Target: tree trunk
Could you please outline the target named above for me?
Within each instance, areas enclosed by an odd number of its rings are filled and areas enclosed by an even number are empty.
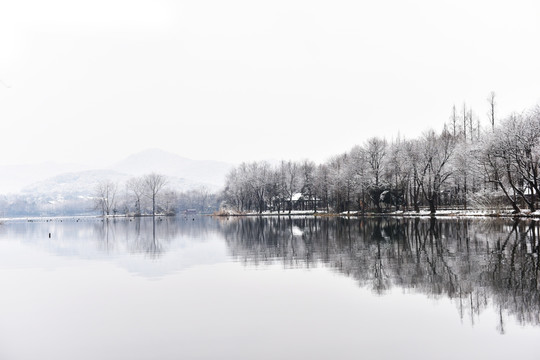
[[[467,177],[465,174],[464,181],[464,193],[463,197],[464,205],[464,210],[467,210]]]
[[[436,212],[436,208],[435,199],[433,196],[430,200],[429,198],[428,201],[430,210],[430,214],[434,215]]]

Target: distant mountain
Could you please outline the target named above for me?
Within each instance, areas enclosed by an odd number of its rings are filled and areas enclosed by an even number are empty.
[[[112,170],[90,170],[88,171],[74,172],[61,174],[25,187],[22,189],[21,193],[36,196],[48,198],[58,198],[71,199],[79,197],[85,198],[94,196],[97,185],[104,180],[109,180],[119,185],[119,191],[123,191],[123,187],[130,178],[134,177],[134,175],[122,173]],[[168,176],[166,187],[178,191],[185,191],[198,188],[205,185],[176,177]]]
[[[218,192],[223,186],[226,173],[233,166],[225,163],[214,161],[201,161],[188,159],[156,149],[151,149],[133,155],[105,169],[86,169],[82,166],[72,165],[61,165],[52,163],[20,166],[0,167],[4,172],[0,174],[0,216],[30,216],[84,214],[90,214],[95,213],[94,199],[98,184],[106,179],[118,185],[117,193],[119,198],[125,199],[128,192],[126,184],[129,179],[154,172],[162,174],[167,177],[166,189],[182,192],[198,189],[203,187],[212,192]]]
[[[221,188],[224,184],[226,174],[234,165],[222,162],[205,160],[194,160],[182,157],[178,155],[158,149],[149,149],[132,155],[110,167],[110,169],[121,173],[125,173],[135,175],[142,175],[154,172],[173,177],[186,179],[188,182],[204,184],[214,189]]]
[[[180,191],[203,186],[215,191],[220,189],[224,184],[226,174],[234,165],[216,161],[206,161],[188,159],[172,153],[157,149],[150,149],[132,155],[102,170],[91,169],[87,166],[76,164],[59,164],[54,162],[26,165],[8,165],[0,166],[0,194],[15,193],[19,192],[40,194],[45,193],[50,194],[54,193],[58,194],[66,192],[72,194],[80,194],[87,193],[89,188],[93,190],[99,181],[106,179],[121,183],[134,176],[139,176],[153,172],[159,173],[169,177],[169,186]]]
[[[126,184],[129,179],[155,172],[166,176],[168,181],[165,188],[179,192],[198,189],[204,187],[212,192],[217,192],[223,187],[226,174],[233,165],[215,161],[202,161],[187,159],[171,153],[156,149],[151,149],[130,156],[106,169],[86,169],[82,166],[46,164],[5,167],[0,167],[8,171],[0,174],[0,215],[11,216],[40,216],[44,214],[52,215],[83,214],[94,212],[94,198],[98,184],[106,179],[119,185],[117,194],[121,197],[127,194]]]
[[[28,186],[34,183],[39,182],[62,173],[86,170],[89,169],[83,165],[75,164],[62,164],[51,162],[46,163],[22,165],[0,165],[0,194],[15,193]]]
[[[132,176],[110,170],[89,170],[85,171],[63,173],[35,183],[25,187],[21,191],[21,193],[46,195],[54,197],[60,196],[65,197],[92,196],[98,184],[104,180],[110,180],[117,183],[124,183]]]

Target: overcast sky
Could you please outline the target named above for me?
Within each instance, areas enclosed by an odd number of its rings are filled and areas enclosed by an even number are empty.
[[[313,0],[259,1],[63,0],[3,0],[0,6],[0,164],[31,163],[54,160],[61,162],[108,163],[149,147],[158,147],[193,159],[211,159],[235,162],[260,159],[309,158],[320,162],[374,136],[417,136],[429,127],[440,129],[450,116],[452,105],[468,104],[486,124],[487,95],[495,90],[500,116],[532,107],[540,102],[540,3],[536,0],[492,1],[455,0],[319,1]]]

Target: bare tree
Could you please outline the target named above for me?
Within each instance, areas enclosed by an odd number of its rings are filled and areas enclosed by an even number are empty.
[[[399,137],[391,143],[385,163],[385,176],[388,187],[382,195],[383,197],[383,201],[387,203],[387,205],[394,205],[397,211],[402,204],[404,206],[407,193],[406,189],[410,178],[410,168],[407,163],[404,142]]]
[[[266,186],[270,173],[270,165],[264,161],[259,163],[255,162],[249,164],[247,168],[248,175],[248,185],[251,191],[254,196],[255,203],[259,213],[263,212],[265,208],[266,190],[269,188]]]
[[[299,167],[297,163],[292,161],[282,162],[281,165],[285,178],[285,192],[289,200],[289,215],[292,210],[292,202],[294,194],[300,190],[299,188],[300,174]]]
[[[463,120],[463,136],[464,140],[467,140],[467,108],[465,102],[463,105],[463,110],[462,114]]]
[[[313,202],[313,209],[316,213],[316,203],[317,201],[315,193],[315,172],[316,166],[314,162],[305,160],[300,165],[302,176],[302,183],[301,190],[303,194],[307,196],[309,202]]]
[[[507,152],[503,147],[499,137],[492,133],[492,136],[488,136],[484,141],[481,151],[477,160],[480,167],[484,173],[488,182],[494,184],[496,188],[500,189],[503,193],[505,197],[512,206],[514,213],[520,213],[521,211],[516,200],[515,195],[512,194],[510,184],[515,182],[512,178],[513,175],[511,171],[506,171],[511,167],[507,156]]]
[[[356,186],[356,200],[358,208],[364,215],[366,208],[366,191],[369,186],[368,165],[366,152],[364,148],[360,146],[356,146],[351,149],[349,159],[350,157],[349,166],[351,167],[351,171],[353,175]]]
[[[317,193],[321,195],[324,202],[324,205],[328,214],[329,212],[329,208],[330,186],[330,172],[328,164],[322,164],[317,167],[315,177],[315,188]]]
[[[380,196],[384,190],[381,181],[384,170],[384,161],[387,154],[387,143],[385,139],[372,138],[367,141],[365,146],[367,163],[369,164],[369,168],[371,175],[371,181],[369,195],[376,208],[377,212],[381,212],[380,200]]]
[[[163,209],[165,215],[175,215],[177,211],[177,207],[179,202],[179,195],[176,191],[172,190],[166,190],[161,193],[159,197],[159,201],[162,205]]]
[[[201,213],[205,213],[207,211],[208,203],[211,193],[209,189],[205,186],[202,186],[195,191],[198,196],[199,207],[201,212]]]
[[[109,180],[105,180],[98,183],[96,187],[95,194],[96,192],[95,201],[95,208],[101,211],[102,216],[107,216],[111,214],[115,209],[116,202],[117,184]]]
[[[239,211],[244,211],[244,206],[247,202],[245,189],[243,189],[241,180],[242,176],[240,167],[234,168],[227,174],[226,179],[226,185],[223,194],[226,204],[235,208]]]
[[[473,127],[474,121],[474,114],[472,109],[469,109],[467,116],[467,120],[469,128],[469,134],[471,143],[472,142],[474,141],[474,131]]]
[[[367,141],[365,148],[366,148],[367,159],[373,178],[373,182],[376,188],[379,186],[381,176],[383,169],[384,160],[386,153],[387,143],[385,139],[372,138]]]
[[[489,104],[489,110],[488,115],[490,122],[492,126],[492,131],[496,130],[495,129],[495,104],[496,106],[495,97],[495,92],[492,91],[487,99],[487,100]]]
[[[453,132],[453,136],[455,137],[457,133],[456,131],[457,129],[457,116],[456,107],[454,104],[452,110],[451,123]]]
[[[419,140],[411,140],[404,143],[406,160],[406,165],[408,166],[411,173],[411,178],[409,184],[409,196],[415,212],[420,212],[419,204],[420,206],[421,177],[420,177],[422,169],[420,169],[421,163],[420,161],[421,157],[421,144]]]
[[[334,199],[334,210],[338,212],[345,211],[350,197],[350,192],[348,187],[350,180],[347,171],[347,154],[343,154],[332,157],[328,164],[330,179],[330,185],[331,193]]]
[[[528,206],[532,213],[536,210],[536,199],[540,192],[539,180],[540,172],[540,155],[538,151],[540,140],[540,119],[533,113],[524,115],[514,115],[505,120],[496,133],[500,141],[499,146],[502,155],[506,161],[507,167],[506,169],[509,182],[512,188]]]
[[[148,198],[152,200],[152,215],[155,216],[156,212],[156,198],[167,182],[166,178],[164,175],[152,173],[145,176],[144,175],[145,194]]]
[[[134,196],[135,204],[135,214],[138,216],[142,215],[141,214],[141,204],[143,196],[145,189],[145,184],[144,179],[139,177],[140,178],[133,178],[127,181],[127,187]]]
[[[422,191],[427,202],[428,202],[431,214],[435,214],[439,202],[439,198],[443,183],[447,180],[452,173],[452,169],[448,165],[455,148],[455,138],[445,130],[439,137],[432,131],[426,133],[422,142],[421,169],[419,180]]]

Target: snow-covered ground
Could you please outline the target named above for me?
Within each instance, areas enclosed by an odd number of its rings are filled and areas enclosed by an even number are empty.
[[[261,213],[257,212],[240,212],[233,210],[227,209],[223,209],[213,215],[220,216],[275,216],[280,215],[284,216],[293,215],[305,215],[326,214],[326,211],[317,211],[317,214],[313,211],[298,210],[294,210],[289,213],[289,210],[279,212],[275,211],[265,211]]]
[[[439,217],[521,217],[540,218],[540,210],[536,211],[533,213],[527,210],[523,210],[521,213],[515,214],[510,210],[439,210],[432,216]],[[310,211],[293,210],[289,215],[289,211],[282,211],[279,213],[276,211],[265,211],[261,213],[255,212],[240,212],[232,210],[222,210],[214,215],[223,216],[275,216],[279,215],[283,216],[294,215],[292,216],[305,215],[346,216],[356,217],[358,216],[362,216],[362,213],[356,211],[336,213],[327,213],[324,211],[317,211],[317,213]],[[364,216],[393,216],[416,217],[428,217],[433,215],[427,210],[421,210],[420,212],[410,211],[398,211],[382,213],[365,212]]]

